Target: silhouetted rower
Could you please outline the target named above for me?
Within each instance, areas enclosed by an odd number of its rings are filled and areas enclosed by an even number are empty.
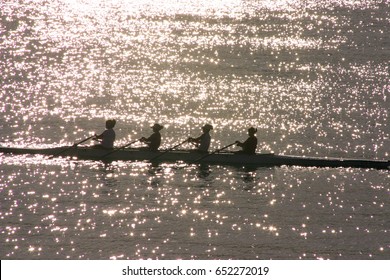
[[[210,130],[214,129],[213,128],[213,126],[209,124],[207,124],[202,127],[203,134],[200,136],[196,138],[189,137],[188,141],[195,144],[197,148],[196,151],[203,153],[207,153],[210,146],[211,141]]]
[[[93,145],[94,148],[109,149],[113,149],[116,135],[114,129],[116,122],[116,120],[107,120],[106,123],[106,130],[102,133],[99,135],[95,134],[95,136],[93,139],[100,142],[101,143],[94,146]]]
[[[160,130],[163,129],[163,125],[162,127],[161,125],[156,123],[150,128],[152,128],[154,133],[149,137],[148,138],[142,137],[140,140],[148,145],[148,149],[151,151],[158,151],[159,148],[161,143],[161,137]]]
[[[243,149],[237,153],[251,154],[255,154],[257,146],[257,139],[255,135],[255,134],[257,131],[258,130],[252,127],[248,129],[248,134],[249,136],[245,142],[236,141],[237,146],[241,147]]]

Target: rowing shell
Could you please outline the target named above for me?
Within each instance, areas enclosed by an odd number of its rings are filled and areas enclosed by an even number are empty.
[[[174,162],[181,161],[190,163],[195,162],[202,158],[201,162],[205,163],[223,165],[281,166],[283,165],[296,166],[334,167],[346,167],[365,168],[388,169],[390,165],[389,161],[358,159],[328,158],[306,157],[285,155],[265,154],[260,154],[250,155],[230,153],[227,152],[214,154],[204,157],[204,154],[188,151],[154,152],[137,149],[125,149],[111,153],[106,150],[87,148],[73,148],[65,147],[42,149],[16,148],[0,147],[0,153],[58,155],[65,157],[75,157],[79,159],[100,160],[112,161],[117,160],[131,161],[150,160],[158,157],[158,161]]]
[[[212,154],[206,157],[202,154],[196,152],[186,151],[174,151],[166,152],[162,151],[154,152],[138,149],[127,149],[116,151],[110,154],[110,151],[85,147],[64,147],[41,149],[22,148],[0,147],[0,153],[15,154],[37,154],[67,157],[75,157],[79,159],[98,160],[112,161],[116,160],[133,161],[153,160],[155,157],[157,162],[176,162],[180,161],[190,163],[203,163],[223,165],[260,166],[280,166],[284,165],[291,166],[336,167],[370,168],[381,169],[389,169],[390,165],[390,161],[378,160],[356,159],[330,158],[307,157],[286,155],[264,154],[246,155],[227,152]],[[202,161],[198,161],[201,157]]]

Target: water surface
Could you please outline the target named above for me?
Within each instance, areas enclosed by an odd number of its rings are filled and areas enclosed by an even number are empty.
[[[150,126],[156,122],[163,124],[163,148],[171,147],[187,138],[201,134],[200,127],[206,122],[214,124],[212,150],[246,138],[246,131],[251,125],[258,128],[259,152],[326,157],[346,157],[389,160],[389,112],[390,1],[265,1],[153,1],[97,0],[13,1],[7,0],[0,3],[0,145],[5,146],[30,147],[53,147],[70,144],[102,131],[107,118],[116,118],[117,146],[151,133]],[[61,158],[51,159],[40,156],[0,155],[0,258],[5,259],[376,259],[390,258],[389,189],[389,171],[361,169],[280,167],[251,169],[240,167],[195,165],[177,169],[175,164],[152,165],[147,162],[114,162],[110,164]]]

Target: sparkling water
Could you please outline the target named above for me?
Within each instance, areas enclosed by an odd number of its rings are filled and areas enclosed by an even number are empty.
[[[149,1],[107,0],[45,0],[27,1],[5,0],[0,3],[0,145],[15,147],[54,147],[68,145],[103,131],[105,119],[116,119],[117,147],[152,133],[150,126],[157,122],[162,124],[162,149],[171,147],[191,136],[198,137],[205,122],[213,125],[211,151],[246,138],[249,126],[258,128],[258,152],[305,156],[359,158],[388,160],[390,152],[389,121],[390,1],[306,0],[247,1],[231,0],[196,1],[182,0]],[[28,155],[0,155],[0,258],[8,259],[390,259],[390,172],[367,169],[287,167],[255,168],[197,165],[177,169],[175,164],[153,165],[147,162],[101,162]],[[179,148],[190,149],[194,147],[187,144]]]

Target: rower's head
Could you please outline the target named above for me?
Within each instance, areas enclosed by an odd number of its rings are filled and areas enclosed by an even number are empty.
[[[248,129],[248,133],[250,136],[254,136],[257,131],[257,129],[253,127],[251,127]]]
[[[202,128],[202,131],[206,133],[207,132],[208,132],[213,129],[213,126],[209,124],[205,124]]]
[[[151,127],[155,133],[156,132],[157,132],[161,130],[162,128],[163,130],[163,126],[157,123],[155,124]]]
[[[115,127],[116,121],[117,120],[112,119],[114,120],[107,120],[106,123],[106,129],[111,129]]]

